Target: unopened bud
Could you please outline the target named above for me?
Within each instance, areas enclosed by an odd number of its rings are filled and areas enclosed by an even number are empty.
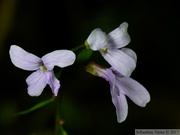
[[[86,71],[92,74],[93,75],[101,77],[105,74],[106,74],[106,69],[100,65],[99,65],[94,62],[89,63],[86,67]]]

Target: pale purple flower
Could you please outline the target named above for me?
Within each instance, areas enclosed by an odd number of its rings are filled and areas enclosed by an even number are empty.
[[[126,96],[130,98],[135,104],[141,107],[145,107],[146,105],[150,100],[150,95],[144,86],[143,86],[138,82],[131,78],[123,75],[112,68],[108,69],[103,68],[96,64],[92,63],[87,66],[87,71],[94,75],[101,77],[105,79],[109,82],[110,86],[110,92],[112,97],[112,101],[116,109],[117,120],[120,124],[122,122],[126,119],[128,112],[128,106]]]
[[[136,65],[136,61],[130,57],[129,56],[128,54],[121,50],[118,49],[124,47],[130,42],[130,37],[127,31],[128,25],[128,23],[124,22],[117,28],[108,34],[106,35],[102,30],[98,28],[93,30],[88,37],[86,43],[87,48],[89,48],[95,51],[100,51],[100,52],[104,58],[111,66],[122,74],[126,76],[130,76],[133,70],[135,69]],[[133,55],[135,56],[136,55],[131,49],[131,53],[134,53]]]
[[[11,45],[10,50],[10,57],[12,62],[15,66],[24,70],[31,71],[36,71],[27,77],[26,82],[28,86],[28,94],[31,96],[39,96],[42,92],[45,87],[46,87],[47,83],[51,88],[54,95],[55,97],[56,95],[57,97],[60,86],[60,83],[58,79],[55,76],[53,70],[54,66],[58,66],[62,68],[65,67],[69,66],[73,64],[75,60],[75,55],[72,51],[68,50],[57,50],[47,54],[40,58],[24,50],[20,47],[16,45]]]

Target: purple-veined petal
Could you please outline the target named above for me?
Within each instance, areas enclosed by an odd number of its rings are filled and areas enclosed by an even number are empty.
[[[93,62],[92,62],[86,66],[86,71],[92,74],[93,75],[98,76],[106,80],[110,83],[110,89],[112,89],[112,92],[114,90],[116,78],[114,73],[113,73],[111,69],[106,69],[103,67],[102,67],[99,65]]]
[[[121,51],[122,51],[132,58],[133,58],[136,63],[137,61],[137,56],[135,52],[131,49],[127,48],[122,48]]]
[[[121,48],[127,45],[127,43],[128,45],[130,41],[130,37],[127,31],[128,25],[129,24],[125,22],[123,23],[117,28],[108,34],[107,36],[110,44],[109,44],[108,48]]]
[[[147,106],[146,105],[150,100],[150,95],[149,93],[144,86],[143,87],[140,83],[129,77],[121,77],[116,84],[117,86],[118,84],[118,86],[121,91],[121,93],[123,93],[129,97],[133,102],[139,106],[143,107]]]
[[[90,48],[95,51],[103,48],[106,47],[108,42],[107,39],[106,35],[101,29],[97,28],[98,29],[95,29],[92,31],[87,39],[87,41],[89,45]]]
[[[115,87],[116,83],[116,77],[114,73],[113,73],[111,69],[106,69],[106,74],[102,75],[101,77],[102,77],[107,80],[108,80],[109,84],[110,84],[110,88],[111,92],[113,92],[118,95],[119,95],[119,91],[117,91]]]
[[[41,65],[41,59],[33,54],[29,53],[28,52],[24,50],[20,47],[16,45],[11,45],[9,53],[10,53],[10,57],[12,62],[16,67],[26,70],[31,71],[39,69]]]
[[[51,71],[47,72],[46,73],[47,82],[51,88],[54,95],[55,96],[59,95],[58,94],[58,93],[60,86],[60,81],[57,79],[56,78],[52,69]]]
[[[31,96],[39,96],[41,94],[47,83],[46,78],[45,71],[39,70],[38,70],[34,72],[29,76],[28,77],[26,80],[26,82],[28,85],[28,94]]]
[[[128,108],[127,101],[125,95],[120,93],[120,95],[119,96],[113,92],[111,90],[112,101],[116,109],[117,120],[120,124],[122,122],[126,119],[128,112]]]
[[[57,50],[55,51],[54,51],[43,56],[42,59],[43,62],[45,66],[48,70],[51,70],[55,67],[53,66],[58,66],[62,68],[73,64],[75,60],[75,55],[72,51],[68,50]]]
[[[128,55],[122,51],[118,49],[108,49],[106,54],[105,54],[101,52],[101,53],[104,58],[112,67],[123,75],[126,76],[130,76],[134,69],[135,69],[136,65],[136,61]]]

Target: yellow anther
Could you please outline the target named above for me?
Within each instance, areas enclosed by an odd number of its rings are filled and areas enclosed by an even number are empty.
[[[105,56],[107,53],[107,47],[106,49],[105,47],[101,49],[102,52]]]
[[[46,72],[48,72],[48,70],[45,66],[44,64],[39,68],[42,70]]]

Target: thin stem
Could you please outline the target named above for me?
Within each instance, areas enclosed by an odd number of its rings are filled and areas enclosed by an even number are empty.
[[[55,97],[51,98],[47,100],[41,102],[28,109],[27,110],[16,113],[15,116],[22,115],[29,113],[42,107],[54,101],[55,99]]]
[[[55,135],[58,135],[59,131],[59,124],[60,115],[59,111],[60,113],[59,103],[59,99],[56,99],[56,111],[55,124]]]
[[[80,45],[72,49],[73,53],[74,52],[86,46],[83,44]]]
[[[56,99],[56,110],[55,125],[55,135],[69,135],[67,133],[63,128],[63,120],[61,119],[60,112],[60,101],[58,96]],[[70,49],[74,52],[79,50],[83,48],[84,47],[86,46],[83,44],[80,45],[72,49]],[[57,74],[56,72],[56,77],[59,78],[62,72],[62,70],[60,70]]]
[[[60,101],[57,97],[56,102],[56,111],[55,124],[55,135],[64,135],[64,132],[62,124],[63,126],[63,124],[61,120],[60,111]]]

